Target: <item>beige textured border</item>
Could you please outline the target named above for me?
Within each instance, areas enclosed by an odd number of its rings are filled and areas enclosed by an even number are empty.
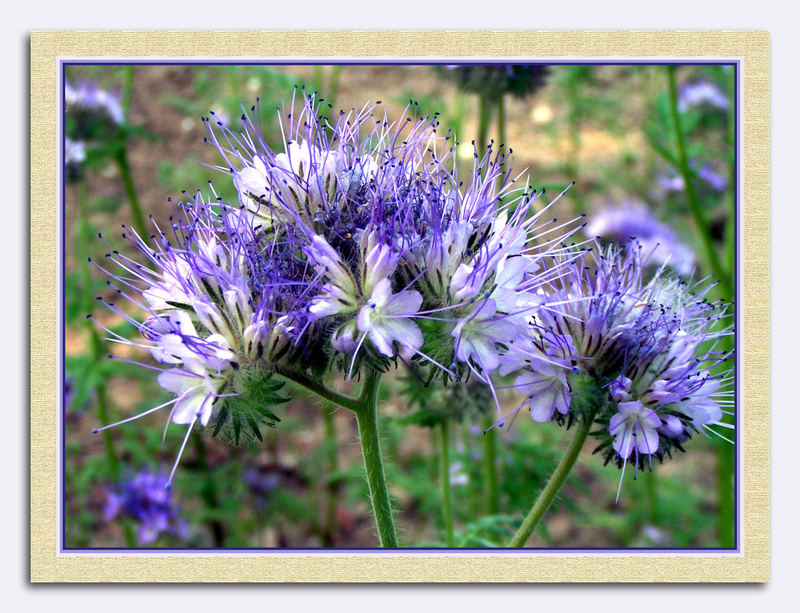
[[[34,32],[31,36],[31,578],[32,582],[657,582],[761,582],[769,579],[769,86],[769,40],[767,32],[712,31],[650,32],[287,32],[92,32]],[[58,556],[56,507],[58,445],[56,424],[58,402],[57,269],[57,91],[58,57],[173,57],[208,57],[212,55],[234,57],[322,56],[349,57],[477,56],[572,57],[688,57],[741,58],[743,62],[744,134],[743,300],[743,352],[742,403],[744,455],[744,497],[743,552],[741,556],[555,556],[549,555],[450,557],[441,556],[335,557],[241,555],[237,556]]]

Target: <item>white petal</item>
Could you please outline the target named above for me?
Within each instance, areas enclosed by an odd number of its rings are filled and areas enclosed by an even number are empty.
[[[416,291],[412,290],[406,290],[394,295],[387,306],[385,313],[392,315],[410,315],[418,312],[423,300],[422,295]]]
[[[178,395],[182,394],[188,390],[203,385],[204,381],[203,377],[187,372],[182,369],[170,369],[159,374],[157,380],[160,386],[164,389]]]
[[[531,399],[530,406],[530,414],[534,421],[539,422],[546,422],[551,419],[555,408],[555,397],[551,390],[538,394]]]

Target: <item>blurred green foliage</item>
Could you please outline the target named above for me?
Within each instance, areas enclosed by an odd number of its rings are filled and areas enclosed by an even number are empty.
[[[258,95],[268,144],[282,142],[274,120],[276,109],[289,100],[295,86],[337,83],[347,96],[358,88],[361,67],[351,66],[339,70],[260,66],[195,66],[161,74],[165,80],[157,96],[152,94],[155,67],[133,69],[132,122],[115,135],[94,134],[86,169],[89,221],[81,228],[75,188],[67,187],[66,226],[65,323],[68,331],[64,373],[72,379],[74,394],[65,415],[65,541],[69,547],[124,546],[123,526],[103,519],[103,506],[115,476],[99,440],[89,432],[98,425],[95,390],[104,386],[110,397],[110,419],[119,419],[147,409],[166,399],[152,372],[118,360],[94,360],[84,325],[86,296],[107,296],[110,291],[101,275],[92,273],[87,287],[79,258],[83,248],[99,261],[107,248],[100,241],[79,245],[82,236],[113,232],[130,219],[112,163],[120,147],[129,148],[133,178],[140,193],[158,194],[157,202],[145,201],[145,214],[157,205],[163,217],[167,197],[204,187],[210,178],[222,198],[236,199],[230,180],[205,166],[212,157],[201,142],[170,157],[160,156],[185,127],[193,136],[210,109],[233,123]],[[174,496],[191,528],[186,541],[163,535],[155,546],[211,547],[319,546],[325,538],[324,497],[334,495],[335,547],[374,546],[374,531],[365,503],[367,488],[357,447],[354,417],[336,412],[336,440],[325,438],[322,411],[297,393],[280,409],[278,427],[263,430],[263,440],[253,447],[235,448],[206,436],[207,451],[189,448],[176,474]],[[559,191],[574,178],[578,183],[568,200],[577,212],[591,211],[623,198],[641,198],[698,248],[684,193],[657,194],[658,178],[678,166],[663,66],[555,66],[545,89],[508,111],[512,147],[515,137],[530,141],[526,151],[548,150],[534,165],[534,186]],[[714,442],[695,439],[689,458],[661,468],[651,486],[626,474],[619,504],[613,504],[620,473],[586,453],[534,538],[538,546],[638,546],[713,547],[721,543],[716,515]],[[457,547],[499,547],[513,533],[560,458],[569,435],[552,424],[534,424],[524,416],[498,439],[499,514],[481,516],[486,487],[482,466],[481,412],[469,409],[455,425],[450,467]],[[435,438],[429,432],[441,419],[441,409],[454,403],[407,374],[385,380],[380,421],[390,488],[395,499],[403,545],[439,547],[444,543]],[[474,139],[474,101],[436,78],[425,67],[417,67],[420,88],[394,82],[390,67],[382,76],[386,100],[401,108],[412,97],[420,114],[439,112],[442,128],[454,130],[462,143]],[[164,426],[165,418],[151,417],[110,431],[115,450],[125,470],[170,467],[183,432]],[[732,156],[727,113],[698,107],[683,113],[689,158],[725,173]],[[126,77],[123,66],[75,66],[68,69],[68,79],[93,79],[106,88],[121,88]],[[723,250],[731,185],[725,191],[703,193],[702,204],[713,223],[722,223],[713,243]],[[727,93],[730,80],[725,68],[698,65],[678,69],[681,83],[708,80]],[[130,338],[135,329],[125,321],[108,320],[111,332]],[[530,123],[537,105],[548,106],[552,119]],[[328,458],[331,445],[339,451],[339,465],[331,472]],[[610,158],[602,148],[613,144],[617,147]]]

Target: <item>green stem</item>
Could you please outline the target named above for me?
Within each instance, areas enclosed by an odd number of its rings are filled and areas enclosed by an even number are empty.
[[[582,112],[579,92],[580,82],[578,75],[572,75],[567,83],[568,112],[567,117],[568,125],[569,151],[566,164],[566,178],[568,182],[579,180],[579,159],[581,144],[581,136],[580,132]],[[584,202],[581,195],[581,191],[576,189],[572,194],[572,199],[575,203],[576,213],[586,213]]]
[[[643,471],[647,498],[648,502],[649,519],[652,524],[656,526],[660,524],[658,496],[658,481],[656,472],[652,471],[648,472]]]
[[[484,151],[488,144],[488,134],[491,117],[491,108],[489,99],[485,96],[481,95],[479,99],[478,136],[476,144],[476,148],[479,156],[483,156]]]
[[[732,66],[730,79],[729,132],[729,184],[730,192],[729,213],[726,228],[726,256],[725,260],[731,275],[735,269],[735,239],[736,217],[736,198],[737,190],[736,159],[736,68]]]
[[[134,182],[132,176],[124,145],[119,148],[116,156],[116,160],[131,209],[135,228],[140,237],[145,241],[148,235],[144,217],[138,198]]]
[[[129,123],[129,111],[132,99],[133,83],[133,65],[128,65],[124,67],[124,79],[122,99],[123,118],[125,123]]]
[[[508,547],[523,547],[551,505],[574,465],[583,446],[594,420],[597,410],[596,406],[578,422],[575,434],[559,464],[547,484],[534,503],[519,529],[509,542]]]
[[[206,447],[204,440],[201,436],[195,434],[194,438],[197,457],[198,468],[203,474],[204,479],[201,491],[201,497],[206,508],[212,511],[216,511],[219,507],[219,500],[215,481],[209,470]],[[225,536],[225,528],[222,522],[215,518],[211,518],[208,522],[210,528],[213,536],[215,546],[220,547],[224,546]]]
[[[87,313],[91,312],[93,305],[91,294],[91,274],[88,256],[88,247],[91,237],[86,180],[82,179],[78,184],[78,195],[80,215],[80,226],[82,254],[82,270],[84,294],[84,309]],[[92,363],[92,369],[98,369],[105,354],[103,342],[93,322],[87,318],[87,325]],[[103,378],[99,379],[93,386],[95,393],[99,420],[102,427],[107,426],[111,421],[107,394]],[[101,434],[107,459],[113,480],[118,483],[121,477],[120,465],[114,447],[113,438],[110,430],[106,429]],[[134,531],[129,522],[123,522],[123,528],[127,547],[132,547],[136,544]]]
[[[718,483],[718,525],[721,547],[733,547],[735,543],[734,524],[735,507],[734,500],[735,447],[722,440],[717,449]],[[726,227],[726,245],[725,260],[732,280],[735,270],[735,256],[736,198],[737,187],[736,164],[736,69],[731,67],[730,83],[729,128],[730,207]],[[732,337],[725,337],[723,346],[725,350],[733,349]],[[734,420],[727,418],[728,424]],[[736,305],[731,305],[735,312]]]
[[[502,93],[498,98],[496,104],[498,140],[500,145],[504,146],[506,137],[505,120],[505,97]],[[498,177],[497,184],[498,186],[502,185],[505,178],[505,167]]]
[[[686,194],[689,206],[697,231],[700,236],[706,256],[713,273],[717,278],[730,296],[732,287],[728,274],[723,268],[711,236],[708,224],[698,198],[689,164],[687,150],[678,107],[678,97],[676,81],[676,66],[668,66],[669,100],[675,139],[678,151],[678,162],[679,170],[684,181]]]
[[[335,107],[335,101],[338,90],[341,73],[342,69],[342,65],[333,65],[330,71],[327,95],[328,103]]]
[[[277,373],[323,398],[342,407],[350,410],[356,412],[360,410],[362,402],[362,398],[353,398],[339,393],[332,390],[302,374],[276,369]]]
[[[442,502],[446,541],[446,546],[450,548],[454,547],[453,516],[450,477],[450,423],[446,420],[442,420],[440,427],[440,439],[439,443],[440,453],[440,475],[442,491]]]
[[[324,78],[324,70],[322,65],[314,65],[312,73],[312,85],[313,91],[316,95],[317,99],[323,96]]]
[[[487,513],[493,515],[499,513],[499,495],[496,454],[496,433],[494,428],[490,428],[494,423],[489,419],[484,425],[483,445],[484,457],[484,473],[487,492]]]
[[[325,441],[328,464],[328,472],[325,526],[323,533],[323,541],[325,545],[330,547],[335,546],[336,512],[341,481],[339,476],[338,449],[337,437],[333,410],[326,410],[324,414],[325,430]]]
[[[470,484],[468,488],[468,495],[470,516],[476,516],[479,512],[479,503],[477,493],[478,493],[471,476],[470,477]],[[463,449],[470,450],[472,445],[470,427],[468,424],[464,424],[461,429]]]
[[[399,547],[388,490],[386,482],[380,447],[377,416],[377,398],[380,374],[370,371],[366,377],[360,400],[360,406],[356,412],[359,434],[373,513],[377,526],[379,540],[382,547]]]

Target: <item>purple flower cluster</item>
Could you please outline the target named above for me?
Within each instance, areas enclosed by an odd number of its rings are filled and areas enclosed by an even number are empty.
[[[274,389],[264,383],[274,374],[307,381],[336,368],[348,378],[402,363],[425,378],[449,381],[472,378],[488,385],[500,416],[497,379],[513,374],[525,403],[535,421],[572,420],[576,377],[590,377],[614,403],[606,434],[622,464],[635,449],[639,458],[666,450],[665,437],[677,445],[687,430],[719,422],[715,393],[721,381],[708,372],[723,357],[700,346],[717,335],[718,305],[708,305],[685,286],[662,273],[645,285],[639,250],[594,252],[595,269],[586,268],[586,248],[567,243],[584,225],[577,220],[562,222],[548,216],[549,204],[532,208],[542,194],[527,188],[512,189],[510,159],[501,151],[475,151],[473,163],[465,172],[456,160],[453,136],[439,134],[437,117],[419,117],[411,106],[402,120],[392,123],[372,105],[330,118],[310,96],[277,112],[283,143],[270,148],[259,124],[260,108],[241,116],[241,128],[234,130],[213,115],[206,119],[209,140],[223,158],[219,170],[230,176],[239,198],[234,204],[196,194],[179,203],[167,229],[158,226],[148,242],[126,227],[124,237],[150,264],[145,266],[111,249],[106,257],[120,270],[108,284],[147,314],[140,322],[110,301],[105,306],[138,328],[141,338],[132,341],[109,332],[112,341],[145,349],[159,365],[158,383],[175,397],[121,424],[170,406],[170,421],[187,426],[178,460],[193,428],[231,420],[234,428],[257,425],[254,411]]]
[[[161,534],[170,534],[184,540],[188,533],[188,525],[179,515],[179,511],[173,503],[172,493],[166,486],[168,482],[166,475],[143,470],[113,490],[107,491],[107,501],[104,512],[105,521],[127,517],[138,523],[138,545],[148,545],[156,541]]]
[[[650,254],[650,260],[657,265],[668,265],[682,275],[690,275],[696,265],[695,255],[689,247],[681,242],[672,228],[656,219],[651,210],[643,203],[628,200],[616,205],[607,206],[594,215],[585,228],[586,236],[597,237],[624,245],[630,244],[632,240],[643,248],[644,252]]]
[[[181,451],[194,425],[210,425],[226,406],[225,416],[245,402],[252,373],[298,374],[307,377],[337,366],[348,378],[365,369],[383,371],[396,361],[452,379],[472,374],[489,384],[509,345],[528,329],[525,317],[539,285],[551,276],[545,261],[564,250],[560,244],[580,226],[544,217],[547,206],[533,215],[532,203],[542,195],[526,189],[512,190],[504,168],[511,163],[502,152],[476,151],[473,165],[464,175],[455,159],[453,137],[437,134],[438,118],[410,115],[392,124],[372,106],[340,114],[331,126],[312,97],[307,97],[280,118],[284,143],[277,151],[267,146],[257,121],[243,114],[241,130],[235,132],[213,116],[207,119],[209,137],[226,163],[218,168],[231,176],[240,201],[233,205],[198,195],[179,204],[167,230],[158,226],[148,242],[127,227],[124,236],[151,264],[144,266],[111,249],[106,257],[122,271],[108,284],[147,314],[143,321],[133,319],[111,301],[105,306],[140,329],[141,339],[131,340],[110,333],[112,341],[144,348],[162,367],[157,381],[175,398],[123,422],[169,407],[171,422],[188,426]]]
[[[526,406],[536,421],[574,419],[575,398],[591,397],[595,408],[600,407],[596,420],[607,427],[595,433],[602,441],[597,451],[603,451],[607,462],[614,459],[622,469],[630,458],[639,467],[652,467],[652,457],[661,461],[698,429],[722,437],[712,426],[722,427],[723,407],[728,405],[732,382],[731,369],[719,371],[731,354],[718,349],[721,338],[732,333],[725,304],[705,300],[714,284],[701,281],[691,286],[661,269],[646,283],[647,254],[641,249],[591,248],[592,266],[580,259],[562,258],[567,272],[544,289],[542,303],[529,317],[532,336],[509,352],[505,371],[512,372],[525,364],[514,385],[527,398],[508,418]]]

